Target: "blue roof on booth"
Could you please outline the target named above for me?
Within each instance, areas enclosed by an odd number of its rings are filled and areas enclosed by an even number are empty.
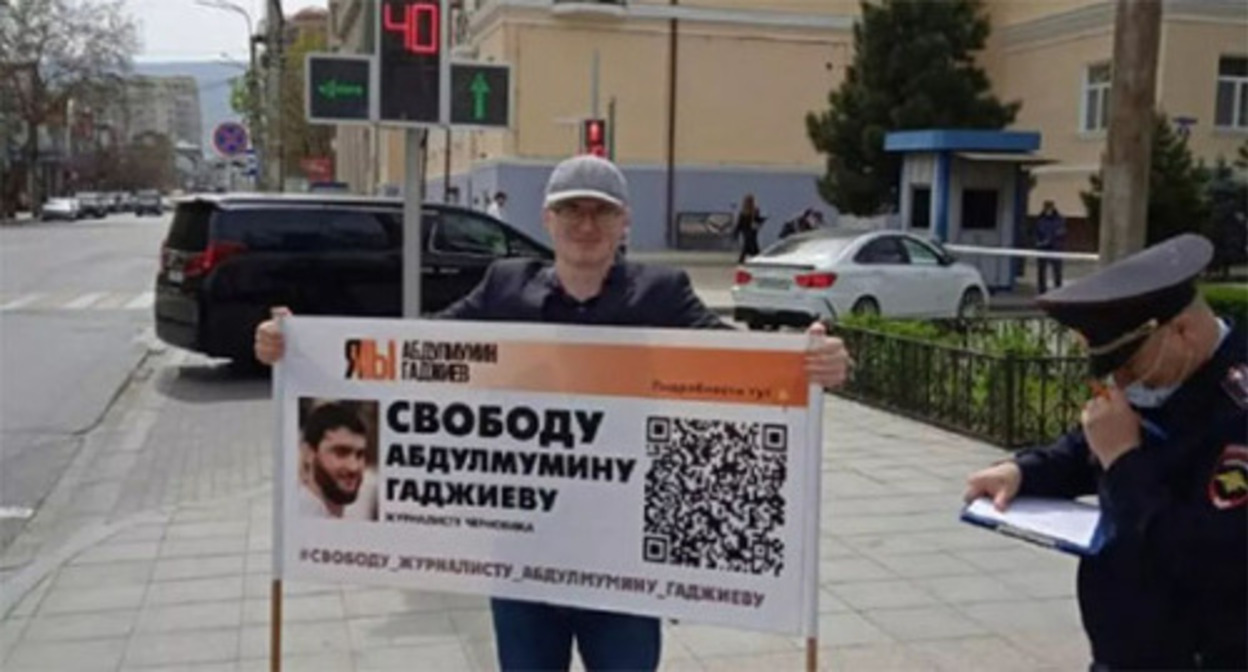
[[[884,150],[891,152],[948,151],[971,151],[1013,153],[1023,153],[1035,151],[1040,147],[1041,136],[1038,132],[973,130],[932,130],[901,131],[886,134]]]

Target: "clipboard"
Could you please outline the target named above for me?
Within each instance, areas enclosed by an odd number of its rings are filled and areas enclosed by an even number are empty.
[[[1098,506],[1073,500],[1031,497],[1020,497],[1013,500],[1005,512],[997,511],[989,498],[980,498],[965,506],[961,512],[961,520],[1014,538],[1055,550],[1079,556],[1094,556],[1103,548],[1106,536]]]

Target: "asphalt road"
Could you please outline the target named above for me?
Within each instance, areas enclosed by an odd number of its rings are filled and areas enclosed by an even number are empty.
[[[137,218],[129,214],[114,214],[105,219],[73,222],[38,222],[0,228],[0,551],[7,546],[25,523],[24,510],[37,510],[67,465],[83,445],[83,438],[102,417],[151,343],[151,288],[168,216]]]

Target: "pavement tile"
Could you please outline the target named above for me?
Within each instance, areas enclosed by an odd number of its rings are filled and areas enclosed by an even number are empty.
[[[159,558],[200,557],[226,555],[230,556],[241,555],[246,552],[246,536],[231,536],[211,538],[183,540],[165,540],[160,544]]]
[[[431,670],[468,670],[471,666],[471,662],[463,646],[458,641],[417,647],[403,647],[373,648],[354,652],[355,669],[357,672]]]
[[[139,615],[135,630],[140,634],[164,633],[204,629],[237,628],[242,624],[242,605],[237,601],[222,601],[190,604],[179,604],[175,606],[147,607]]]
[[[1020,601],[957,605],[958,609],[974,620],[993,632],[1004,635],[1054,631],[1080,633],[1082,628],[1077,605],[1074,599],[1040,600],[1018,600]]]
[[[871,609],[913,607],[933,605],[938,602],[935,598],[916,584],[905,580],[892,580],[888,581],[849,583],[832,586],[828,589],[834,596],[855,609],[861,611]]]
[[[9,618],[22,618],[34,615],[49,592],[54,582],[52,576],[43,578],[14,605],[9,614],[0,614],[0,617]],[[8,589],[5,585],[0,582],[0,589]]]
[[[146,586],[139,584],[95,588],[65,589],[55,588],[48,593],[39,609],[39,615],[45,615],[98,612],[105,611],[128,611],[138,608],[143,600]]]
[[[857,552],[848,544],[844,541],[840,539],[825,535],[820,538],[820,558],[825,559],[857,557]]]
[[[351,588],[343,591],[346,610],[349,617],[381,616],[390,614],[435,611],[443,607],[442,596],[432,593],[385,588]]]
[[[23,635],[26,641],[53,641],[103,639],[123,637],[131,633],[137,616],[138,611],[110,611],[84,614],[41,615],[32,619]]]
[[[243,574],[245,557],[241,556],[213,556],[201,558],[167,558],[159,560],[156,564],[152,576],[152,581],[161,582],[185,579],[197,579],[235,576]]]
[[[177,672],[238,672],[239,664],[236,660],[227,662],[217,662],[180,665],[176,666]],[[165,672],[171,668],[165,665],[149,666],[142,666],[124,665],[119,672]]]
[[[246,536],[248,532],[248,525],[246,521],[224,520],[220,521],[209,521],[194,523],[185,523],[168,526],[164,539],[171,541],[179,541],[216,538]]]
[[[98,587],[104,585],[116,585],[146,584],[151,578],[155,562],[150,560],[139,560],[107,563],[64,566],[55,574],[54,583],[59,588],[69,589]]]
[[[856,612],[848,612],[836,614],[822,614],[819,620],[819,647],[835,647],[861,645],[892,644],[894,640],[891,636]]]
[[[33,619],[30,617],[22,617],[0,620],[0,670],[4,669],[3,664],[5,658],[17,642],[26,636],[25,632],[28,626]]]
[[[240,575],[199,579],[190,579],[156,582],[150,585],[145,601],[148,606],[173,605],[200,602],[241,601],[243,597],[243,579]]]
[[[1059,670],[1086,670],[1091,660],[1090,646],[1083,631],[1069,633],[1053,632],[1037,632],[1013,633],[1006,636],[1009,642],[1023,652]]]
[[[897,578],[897,576],[874,561],[863,558],[837,558],[821,561],[819,569],[819,579],[822,585],[860,581],[884,580]]]
[[[991,634],[986,627],[966,617],[953,608],[945,606],[923,607],[899,609],[879,609],[865,612],[864,616],[899,641],[910,641],[928,639],[946,639]]]
[[[781,670],[805,670],[806,656],[805,650],[748,655],[733,655],[700,657],[699,661],[706,670],[717,672],[775,672]]]
[[[922,584],[926,590],[946,603],[963,603],[1017,601],[1019,594],[1017,590],[997,577],[983,574],[975,576],[936,577],[923,580]]]
[[[1076,566],[1073,564],[1068,567],[1052,570],[1013,571],[1006,573],[999,574],[998,578],[1004,583],[1012,587],[1021,595],[1038,598],[1076,597]]]
[[[466,640],[483,639],[488,639],[494,636],[492,612],[488,609],[460,610],[453,610],[449,612],[456,634],[461,638]]]
[[[875,558],[880,565],[899,576],[912,579],[932,577],[977,575],[983,573],[980,569],[947,553],[933,553],[929,554],[895,555],[885,555]]]
[[[351,672],[356,669],[352,654],[345,652],[327,652],[312,654],[305,654],[283,655],[282,660],[282,669],[294,672]],[[268,657],[255,657],[239,661],[239,672],[270,672],[270,663]]]
[[[122,543],[161,541],[163,538],[166,525],[162,524],[142,524],[129,527],[119,532],[111,537],[110,541]]]
[[[2,668],[6,672],[113,672],[119,667],[127,641],[122,638],[62,642],[19,642],[9,653]]]
[[[427,612],[429,613],[394,615],[386,617],[355,618],[347,621],[347,627],[350,634],[353,650],[368,650],[376,648],[419,647],[458,642],[459,636],[448,613],[444,612]]]
[[[920,540],[912,535],[885,534],[887,535],[855,535],[843,537],[845,545],[863,556],[873,558],[890,555],[904,555],[930,553],[937,552],[941,550],[929,542]]]
[[[860,645],[831,648],[821,648],[818,652],[818,668],[830,672],[856,672],[860,671],[881,672],[919,672],[936,669],[931,663],[908,651],[905,647],[898,644],[873,645]]]
[[[1041,661],[1019,649],[1002,637],[975,637],[960,639],[917,642],[907,645],[910,651],[935,665],[939,670],[951,672],[998,672],[1002,670],[1036,670],[1044,665]]]
[[[956,556],[983,570],[1000,573],[1009,573],[1021,571],[1048,570],[1053,571],[1068,567],[1073,568],[1077,560],[1072,556],[1029,545],[1022,542],[1014,542],[1013,547],[994,550],[960,551],[955,553]]]
[[[235,628],[214,630],[201,629],[194,632],[164,632],[156,634],[137,634],[131,638],[126,648],[125,664],[138,667],[147,666],[162,666],[170,668],[196,663],[231,663],[237,660],[239,648],[239,631]]]
[[[843,613],[852,610],[850,606],[834,594],[831,588],[819,588],[819,614]]]
[[[293,655],[338,652],[350,652],[352,648],[349,634],[346,624],[340,620],[300,623],[282,623],[281,643],[283,655]],[[269,626],[245,626],[242,633],[240,658],[247,659],[268,656],[270,631]]]
[[[497,660],[497,651],[495,641],[492,635],[484,638],[474,638],[462,640],[462,644],[470,662],[470,669],[476,672],[496,672],[499,668]],[[663,648],[666,650],[674,639],[670,637],[664,637]],[[682,658],[682,660],[692,660],[692,658]]]
[[[156,558],[160,547],[160,542],[154,541],[143,541],[141,542],[127,542],[115,543],[111,542],[90,548],[71,559],[69,565],[78,565],[121,562],[126,561],[148,561]]]
[[[273,569],[273,557],[271,552],[257,552],[249,551],[245,557],[246,574],[257,574],[271,576]]]
[[[322,621],[336,619],[345,620],[346,616],[343,599],[339,592],[307,595],[284,596],[282,602],[282,619],[284,623],[295,622]],[[243,605],[243,622],[250,625],[270,623],[271,599],[267,598],[247,599]]]
[[[193,506],[179,510],[174,517],[174,524],[188,524],[210,522],[230,522],[247,519],[249,512],[246,503],[216,506]]]
[[[670,629],[671,635],[682,643],[693,656],[701,660],[714,656],[754,654],[773,652],[783,652],[796,650],[800,646],[796,639],[792,637],[712,626],[689,624],[681,624]]]

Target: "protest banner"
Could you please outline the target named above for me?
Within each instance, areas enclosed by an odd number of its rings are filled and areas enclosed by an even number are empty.
[[[450,321],[341,319],[300,316],[283,319],[286,353],[274,372],[276,431],[274,578],[389,586],[526,599],[812,637],[816,630],[822,390],[806,382],[805,335]]]

